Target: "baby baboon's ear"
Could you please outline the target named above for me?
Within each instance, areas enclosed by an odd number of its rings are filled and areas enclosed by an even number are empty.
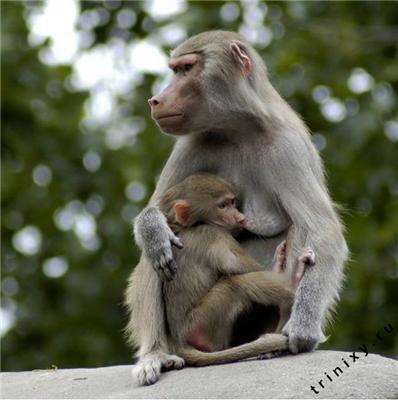
[[[183,200],[180,200],[175,203],[174,208],[177,222],[182,226],[187,226],[189,217],[189,206],[188,202]]]

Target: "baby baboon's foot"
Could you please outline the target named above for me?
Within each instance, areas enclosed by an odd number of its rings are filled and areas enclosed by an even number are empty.
[[[313,250],[309,247],[308,247],[306,248],[305,248],[303,253],[300,257],[299,255],[299,263],[303,263],[306,266],[311,266],[315,265],[315,254]]]
[[[166,355],[162,361],[162,371],[166,371],[174,369],[180,369],[184,368],[185,364],[185,363],[184,359],[175,355],[167,354]]]
[[[285,268],[286,254],[287,243],[286,240],[280,243],[277,247],[275,251],[274,259],[274,263],[272,269],[275,272],[279,272],[277,273],[283,272]]]
[[[299,285],[307,267],[316,265],[315,264],[315,254],[313,250],[309,247],[306,247],[303,252],[298,258],[298,263],[295,275],[293,279],[293,286],[296,290]]]

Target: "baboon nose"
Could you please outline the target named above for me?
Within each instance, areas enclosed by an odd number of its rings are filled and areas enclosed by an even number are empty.
[[[159,102],[154,96],[153,98],[149,99],[148,98],[148,103],[151,108],[152,108],[160,103]]]

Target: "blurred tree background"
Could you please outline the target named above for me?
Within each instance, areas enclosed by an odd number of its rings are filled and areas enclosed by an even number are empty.
[[[352,259],[347,268],[347,279],[329,341],[320,348],[356,349],[364,342],[375,352],[394,357],[398,356],[398,267],[398,111],[397,104],[398,70],[397,66],[398,8],[395,2],[267,2],[101,1],[55,1],[1,2],[2,46],[2,232],[1,325],[3,370],[22,370],[51,367],[94,367],[131,362],[132,353],[122,338],[126,317],[122,302],[126,281],[140,254],[133,243],[131,221],[147,202],[174,140],[160,134],[151,120],[146,100],[163,86],[168,78],[167,55],[171,48],[188,36],[210,29],[238,30],[253,43],[268,64],[273,84],[303,117],[313,132],[313,139],[325,160],[332,197],[345,208],[343,212]],[[388,335],[382,328],[390,323],[394,331]],[[374,337],[380,330],[382,341]]]

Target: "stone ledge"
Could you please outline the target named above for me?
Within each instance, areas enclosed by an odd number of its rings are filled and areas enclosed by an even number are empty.
[[[129,365],[87,369],[72,369],[42,370],[26,372],[5,372],[1,374],[1,398],[41,398],[46,399],[73,398],[102,399],[125,398],[394,398],[398,398],[398,361],[373,354],[355,353],[358,358],[354,361],[350,352],[336,351],[316,351],[311,353],[282,357],[269,360],[250,360],[232,364],[199,368],[188,368],[163,374],[159,382],[154,385],[146,387],[136,387],[132,380]]]

